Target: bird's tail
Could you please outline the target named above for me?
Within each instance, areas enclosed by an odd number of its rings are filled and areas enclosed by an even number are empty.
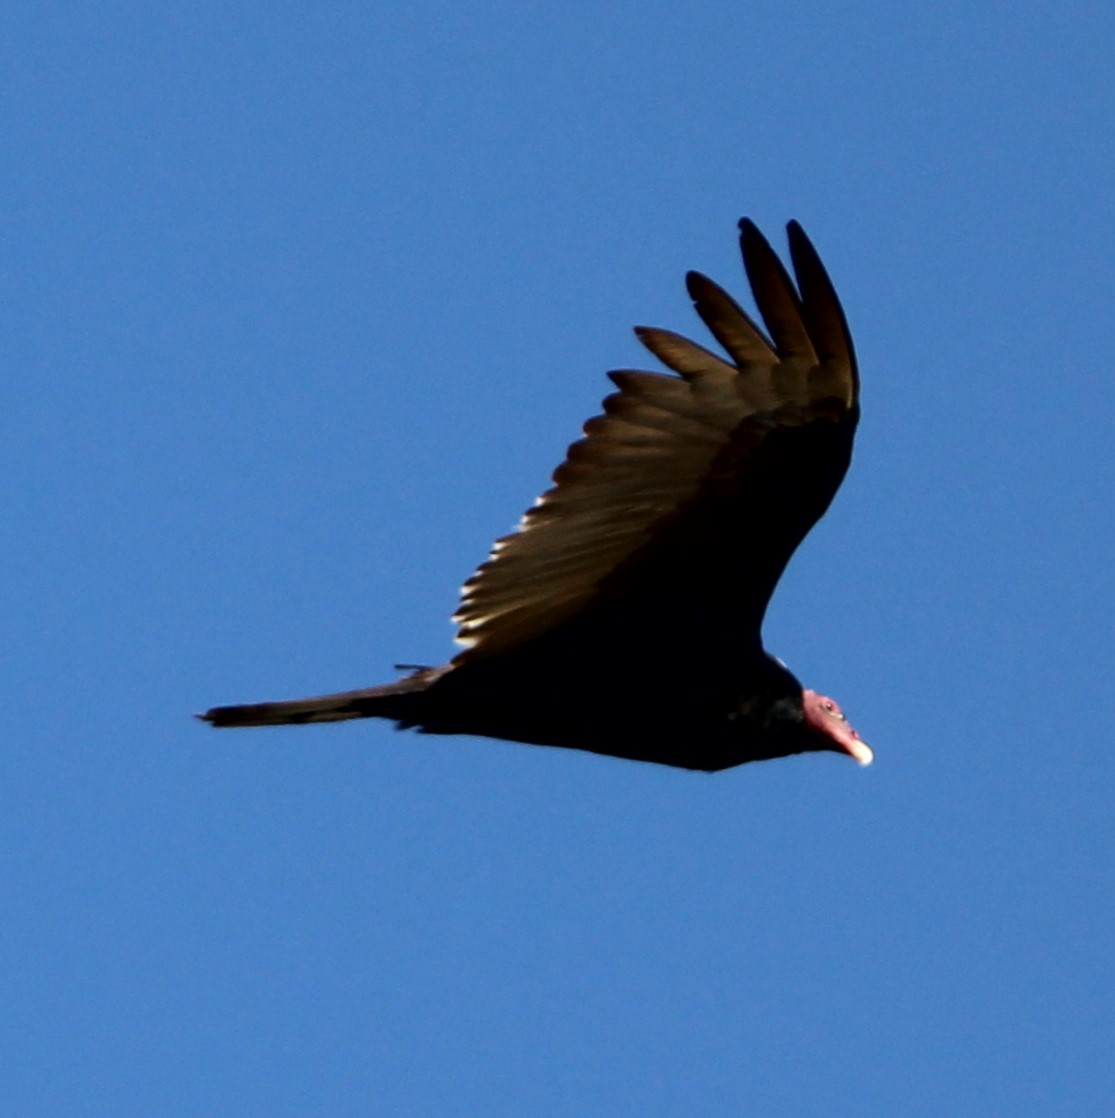
[[[215,727],[265,726],[339,721],[370,717],[385,717],[406,724],[414,724],[421,695],[441,674],[439,670],[425,669],[395,683],[369,688],[295,700],[215,707],[196,717]]]

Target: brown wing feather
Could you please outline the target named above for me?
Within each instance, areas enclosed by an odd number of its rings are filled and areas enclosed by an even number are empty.
[[[786,270],[766,239],[752,222],[745,220],[741,223],[741,246],[746,270],[756,304],[783,361],[800,361],[809,365],[816,364],[817,356],[806,324],[801,298]]]
[[[609,373],[619,391],[604,400],[604,414],[587,421],[584,438],[572,445],[550,488],[524,516],[517,531],[497,541],[490,557],[465,584],[458,614],[461,665],[495,656],[572,625],[579,633],[594,615],[606,610],[613,621],[643,613],[680,619],[696,633],[729,623],[757,627],[779,576],[794,549],[828,505],[846,470],[858,408],[854,356],[842,310],[824,268],[798,225],[788,227],[797,286],[755,226],[742,222],[741,248],[752,291],[771,340],[720,287],[695,272],[686,281],[696,309],[733,363],[666,329],[638,328],[637,336],[675,375],[635,371]]]

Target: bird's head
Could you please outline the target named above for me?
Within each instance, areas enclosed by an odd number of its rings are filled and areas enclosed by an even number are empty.
[[[836,702],[807,688],[803,692],[802,705],[805,725],[810,732],[824,739],[824,743],[818,747],[848,754],[863,766],[873,761],[873,752],[852,727]]]

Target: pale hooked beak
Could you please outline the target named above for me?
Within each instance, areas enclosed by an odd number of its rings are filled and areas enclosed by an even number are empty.
[[[870,765],[874,758],[873,750],[863,741],[856,738],[849,741],[844,742],[844,747],[850,756],[862,766]]]

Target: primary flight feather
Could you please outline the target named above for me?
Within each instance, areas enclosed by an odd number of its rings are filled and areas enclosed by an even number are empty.
[[[637,328],[637,337],[671,372],[617,371],[609,374],[616,387],[553,475],[554,482],[466,583],[455,619],[463,650],[443,667],[418,669],[396,683],[307,699],[213,708],[201,717],[215,726],[256,726],[383,717],[425,733],[477,735],[580,750],[712,772],[750,761],[818,750],[842,751],[865,765],[873,756],[833,701],[806,688],[761,646],[761,625],[770,598],[793,551],[828,507],[848,468],[859,411],[856,361],[843,310],[817,253],[796,221],[787,226],[794,280],[753,222],[740,222],[743,261],[762,327],[721,288],[699,272],[688,273],[687,286],[697,312],[727,357],[664,329]]]

